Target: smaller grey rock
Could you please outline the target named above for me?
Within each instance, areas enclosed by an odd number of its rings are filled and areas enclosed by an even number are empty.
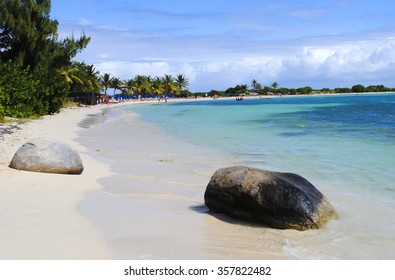
[[[77,151],[70,146],[64,143],[43,138],[37,138],[32,140],[31,140],[21,146],[15,154],[9,166],[11,168],[21,170],[47,173],[70,174],[81,174],[83,171],[83,166],[82,161]]]

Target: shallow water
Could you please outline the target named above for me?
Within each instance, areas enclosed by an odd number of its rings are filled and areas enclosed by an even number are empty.
[[[110,164],[114,176],[100,180],[104,187],[102,192],[91,193],[80,206],[80,211],[94,222],[101,230],[110,246],[119,258],[188,259],[236,259],[287,258],[310,259],[395,259],[395,253],[395,145],[395,94],[380,95],[292,97],[266,99],[247,99],[241,103],[230,99],[195,102],[146,105],[118,108],[86,120],[79,141],[89,147],[92,153]],[[252,224],[238,222],[221,215],[211,216],[204,205],[203,195],[208,181],[216,169],[234,165],[247,165],[272,170],[297,173],[306,178],[328,197],[340,214],[339,220],[329,222],[325,229],[302,232],[291,230],[275,230]]]

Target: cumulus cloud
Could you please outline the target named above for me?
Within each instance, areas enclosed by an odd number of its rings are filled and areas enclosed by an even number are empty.
[[[355,83],[371,82],[384,83],[390,79],[395,67],[395,38],[389,37],[380,40],[350,41],[328,45],[300,46],[294,50],[270,54],[260,53],[231,55],[225,54],[216,58],[209,55],[209,59],[184,58],[180,60],[173,59],[165,60],[108,60],[98,61],[95,65],[101,73],[107,72],[124,79],[133,77],[138,74],[157,76],[168,74],[175,75],[181,73],[190,78],[191,90],[198,90],[225,89],[240,83],[250,85],[253,78],[265,85],[269,85],[275,81],[286,87],[316,86],[321,87],[351,86]],[[198,56],[204,58],[205,54],[201,52]]]
[[[166,62],[159,62],[161,61],[156,62],[122,61],[102,61],[95,64],[96,68],[102,73],[109,73],[113,76],[119,77],[125,79],[132,78],[137,75],[142,75],[161,76],[167,74],[171,71],[169,64]]]
[[[326,87],[351,86],[356,83],[383,84],[394,87],[392,77],[395,69],[395,37],[389,27],[374,31],[359,26],[353,31],[343,31],[348,22],[326,20],[337,16],[317,1],[312,7],[287,1],[276,1],[272,6],[248,2],[252,5],[241,4],[236,1],[232,5],[241,5],[231,10],[225,7],[214,17],[199,4],[194,2],[201,9],[190,15],[189,9],[172,10],[156,7],[135,7],[113,15],[106,10],[105,21],[92,15],[85,15],[76,23],[93,39],[87,49],[76,58],[94,65],[102,73],[109,73],[122,79],[129,79],[139,74],[154,76],[184,74],[189,78],[191,91],[208,91],[212,89],[224,89],[240,84],[250,84],[253,78],[265,86],[277,81],[283,87],[298,87],[307,85],[318,88]],[[70,34],[78,30],[71,21],[62,23],[62,34]],[[340,12],[343,17],[349,19],[349,14],[345,14],[350,1],[334,1],[342,4]],[[250,7],[247,13],[238,12],[246,7]],[[361,22],[358,16],[358,24],[362,25],[367,21]],[[359,6],[352,2],[352,7]]]
[[[363,82],[366,78],[380,80],[381,76],[393,66],[395,62],[395,40],[390,38],[380,39],[382,40],[368,41],[356,41],[325,46],[305,47],[299,54],[283,59],[283,70],[279,75],[286,77],[293,76],[307,82],[306,78],[313,79],[324,79],[342,81],[351,81],[353,80]],[[292,75],[291,71],[299,71],[295,73],[304,73],[304,75]]]
[[[355,83],[385,83],[390,81],[395,65],[395,38],[386,38],[378,41],[358,41],[334,44],[327,46],[305,46],[294,52],[281,53],[273,55],[258,54],[235,59],[225,58],[200,64],[190,65],[189,72],[194,75],[194,79],[200,86],[204,86],[207,90],[215,85],[212,81],[217,81],[215,89],[224,89],[239,83],[249,84],[254,78],[263,84],[268,85],[275,81],[286,87],[297,87],[309,85],[322,87],[351,86]]]

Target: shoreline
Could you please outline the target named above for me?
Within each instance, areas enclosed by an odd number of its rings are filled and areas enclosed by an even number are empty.
[[[19,129],[10,134],[3,134],[0,140],[0,189],[2,194],[0,198],[0,245],[2,249],[0,253],[0,259],[114,259],[113,255],[108,248],[97,229],[77,211],[76,205],[84,198],[87,192],[102,188],[96,181],[99,177],[108,175],[108,166],[88,155],[86,149],[75,140],[80,129],[78,124],[90,114],[100,113],[102,106],[93,107],[76,107],[63,109],[58,115],[45,116],[36,120],[30,120],[18,125]],[[80,175],[69,175],[38,173],[11,169],[8,165],[17,149],[27,141],[37,137],[44,137],[61,141],[70,145],[77,150],[81,157],[84,167],[84,172]]]
[[[99,126],[94,116],[90,121],[93,126],[81,132],[79,142],[88,147],[93,156],[111,164],[111,176],[100,178],[99,182],[104,189],[89,192],[78,208],[81,213],[96,226],[117,259],[183,260],[216,259],[296,259],[292,255],[282,251],[287,244],[287,238],[299,234],[292,231],[281,231],[231,219],[225,215],[210,212],[204,203],[204,191],[213,173],[224,164],[235,164],[237,160],[224,155],[179,140],[175,137],[166,133],[160,128],[144,121],[132,110],[121,110],[122,114],[109,115],[109,119],[104,120],[99,116]],[[250,244],[248,240],[242,237],[252,235],[262,242],[255,245]]]
[[[231,233],[238,240],[237,235],[246,229],[242,224],[224,223],[223,218],[210,215],[203,209],[201,189],[216,167],[214,155],[207,153],[193,154],[198,156],[193,164],[205,166],[204,170],[195,169],[192,176],[182,168],[191,161],[188,157],[191,153],[190,146],[164,138],[151,129],[150,125],[140,120],[131,122],[135,125],[131,131],[144,132],[142,138],[132,145],[135,157],[131,163],[135,168],[136,173],[129,177],[127,182],[118,174],[111,172],[111,164],[102,160],[101,155],[106,152],[102,143],[87,146],[82,135],[85,130],[82,125],[83,121],[106,110],[126,105],[160,103],[156,101],[134,101],[115,104],[63,109],[60,114],[49,116],[19,124],[20,128],[10,134],[3,134],[0,138],[0,189],[2,193],[0,200],[0,259],[98,259],[102,260],[117,259],[166,259],[167,249],[162,251],[162,255],[137,254],[148,247],[152,248],[163,244],[163,237],[157,229],[162,228],[166,234],[164,244],[179,244],[189,252],[182,255],[175,253],[169,259],[219,259],[223,258],[238,259],[293,259],[299,257],[283,249],[292,250],[288,243],[303,235],[297,232],[280,231],[262,228],[250,228],[268,246],[244,256],[245,244],[236,242],[237,251],[228,251],[228,245],[223,244],[223,232]],[[82,175],[60,175],[19,171],[7,167],[17,149],[28,140],[39,136],[43,136],[64,142],[75,148],[81,156],[85,169]],[[152,216],[154,223],[146,228],[139,227],[140,221],[151,221]],[[302,236],[312,239],[323,232],[307,232]],[[173,100],[169,102],[201,101],[205,98]],[[198,244],[210,253],[196,251],[192,243]],[[194,193],[192,200],[185,200],[184,191]],[[128,189],[122,187],[136,185],[136,189],[122,197]],[[167,229],[163,216],[174,226]],[[174,184],[184,189],[181,193],[175,190]],[[338,227],[337,222],[329,225],[332,229]],[[146,142],[146,139],[156,139],[154,143]],[[171,209],[166,205],[166,201],[172,205]],[[134,226],[125,226],[125,221]],[[173,232],[178,230],[179,238]],[[156,204],[155,208],[146,203]],[[99,133],[109,133],[105,129]],[[186,227],[189,222],[192,227]],[[123,214],[120,220],[119,213]]]
[[[123,259],[345,259],[393,258],[391,231],[376,223],[376,217],[384,217],[385,200],[374,206],[371,202],[372,196],[354,195],[355,189],[341,189],[342,183],[332,186],[331,176],[327,177],[318,174],[299,172],[317,185],[335,206],[341,216],[339,220],[329,222],[322,230],[305,232],[283,231],[243,224],[223,216],[210,213],[204,205],[203,194],[206,185],[215,170],[228,165],[238,165],[237,158],[215,149],[211,149],[194,142],[183,141],[174,134],[162,128],[160,122],[152,124],[135,114],[132,106],[124,110],[115,110],[105,121],[99,116],[100,125],[94,130],[83,132],[82,143],[91,150],[91,154],[111,164],[112,175],[99,181],[105,188],[100,192],[91,192],[81,206],[81,213],[94,223],[118,258]],[[392,220],[392,215],[387,208],[386,220]],[[181,107],[172,114],[176,116],[185,109]],[[247,240],[260,241],[250,245]],[[157,119],[162,116],[153,112]],[[363,229],[360,233],[354,229]]]
[[[44,116],[38,119],[31,119],[20,122],[11,121],[0,125],[0,193],[0,248],[0,260],[42,260],[46,259],[57,260],[84,260],[93,259],[102,260],[117,259],[103,237],[103,233],[98,230],[92,222],[81,214],[78,208],[89,192],[101,191],[104,187],[97,181],[104,177],[111,177],[110,165],[93,156],[89,150],[77,141],[80,132],[84,129],[80,124],[91,115],[101,114],[103,110],[138,104],[159,103],[155,100],[149,101],[129,101],[112,104],[99,104],[94,106],[72,107],[63,108],[59,114]],[[16,151],[26,142],[37,137],[43,137],[63,142],[77,150],[83,162],[84,170],[81,175],[71,175],[40,173],[16,170],[7,167]],[[169,102],[176,102],[179,100],[169,100]]]

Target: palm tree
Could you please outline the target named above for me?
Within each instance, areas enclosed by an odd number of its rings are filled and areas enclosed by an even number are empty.
[[[133,90],[134,80],[132,79],[127,79],[129,80],[124,80],[123,82],[124,90],[125,90],[127,95],[131,95],[131,94]]]
[[[257,82],[255,91],[259,93],[263,92],[262,91],[262,86],[259,82],[258,84]]]
[[[271,87],[275,90],[279,87],[279,84],[277,82],[273,82],[275,83],[272,83]]]
[[[254,91],[258,90],[257,89],[257,85],[258,83],[254,78],[251,83],[251,85]]]
[[[189,80],[183,74],[179,74],[175,79],[175,82],[179,93],[181,93],[182,90],[187,88],[189,84]]]
[[[133,83],[132,88],[133,92],[134,92],[139,95],[142,93],[143,89],[143,80],[144,80],[143,76],[139,75],[138,75],[133,79],[134,81],[134,85]]]
[[[85,65],[85,72],[88,83],[93,91],[95,92],[99,92],[100,90],[99,73],[100,72],[96,70],[93,65]]]
[[[163,84],[163,79],[159,77],[155,77],[152,82],[152,89],[154,94],[158,95],[162,95],[165,91]]]
[[[109,87],[111,83],[111,81],[112,79],[110,74],[109,73],[105,73],[102,77],[101,75],[101,83],[105,90],[105,94],[107,95],[107,90]]]
[[[78,76],[82,82],[82,86],[73,86],[74,90],[76,87],[79,91],[88,92],[99,92],[101,88],[99,81],[99,72],[95,69],[93,65],[88,65],[84,62],[73,62],[72,65],[77,71]]]
[[[115,97],[115,93],[117,89],[121,89],[122,83],[122,81],[118,78],[114,77],[110,80],[110,84],[109,87],[114,89],[114,95]]]
[[[134,79],[134,83],[132,87],[133,91],[138,94],[140,95],[149,93],[152,90],[151,81],[152,80],[150,76],[137,75]]]
[[[149,76],[144,76],[144,92],[148,94],[152,92],[152,80],[151,76],[147,75]]]
[[[234,89],[233,87],[233,92],[239,94],[241,94],[246,93],[248,86],[245,84],[241,84],[243,85],[237,85]]]
[[[65,80],[69,85],[74,84],[78,84],[82,85],[83,83],[83,81],[77,76],[79,69],[75,67],[67,67],[69,68],[65,68],[58,70],[58,72],[59,74],[64,77]]]
[[[164,89],[166,94],[168,94],[173,93],[177,91],[177,86],[176,86],[172,76],[170,75],[165,75],[162,80]]]

